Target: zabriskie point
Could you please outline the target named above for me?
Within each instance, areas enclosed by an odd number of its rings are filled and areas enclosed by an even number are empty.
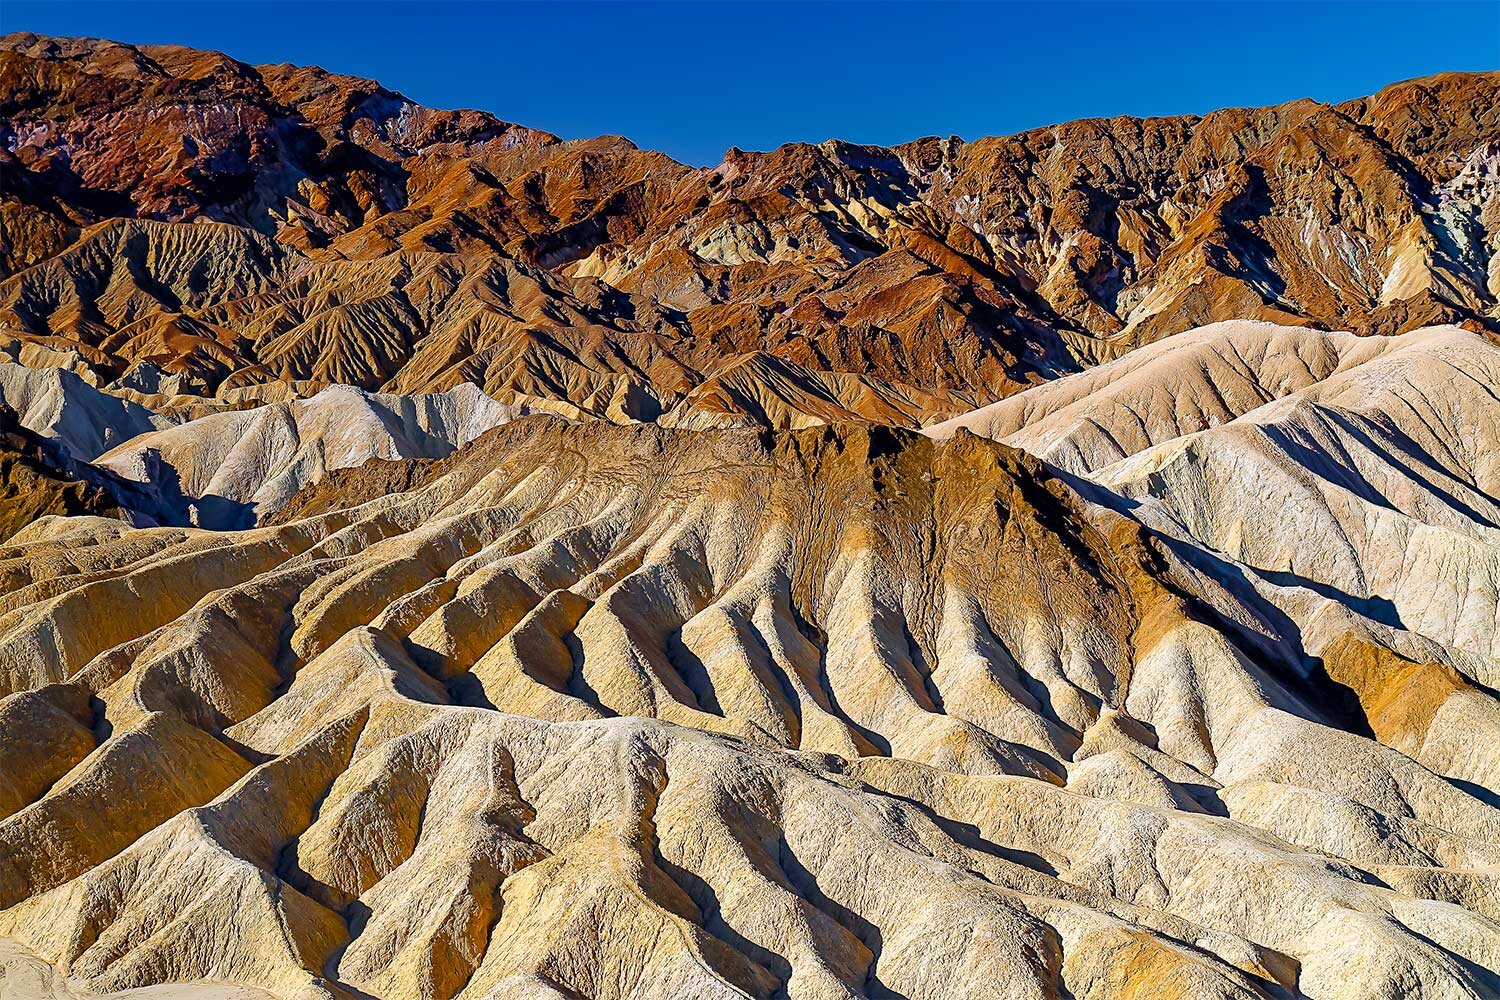
[[[995,139],[786,146],[696,170],[617,138],[569,141],[475,111],[433,111],[367,80],[182,48],[9,34],[0,51],[0,996],[61,998],[162,986],[142,997],[429,1000],[500,998],[1484,998],[1500,990],[1500,74],[1442,74],[1337,105],[1306,101],[1187,117],[1086,120]]]

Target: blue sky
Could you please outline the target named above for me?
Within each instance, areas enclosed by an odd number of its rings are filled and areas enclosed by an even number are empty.
[[[371,78],[435,107],[475,107],[570,138],[615,133],[695,165],[717,163],[730,145],[753,150],[832,137],[887,144],[933,134],[974,138],[1089,116],[1201,113],[1220,107],[1266,104],[1307,96],[1331,102],[1369,93],[1390,82],[1446,70],[1500,69],[1500,0],[1465,3],[911,3],[470,3],[294,2],[45,3],[3,0],[0,28],[218,49],[246,62],[306,62]]]

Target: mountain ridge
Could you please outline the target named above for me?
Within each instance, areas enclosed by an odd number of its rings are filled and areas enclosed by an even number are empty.
[[[1331,106],[1309,101],[1180,117],[1089,119],[968,143],[928,138],[885,149],[831,141],[752,154],[732,149],[720,165],[696,170],[613,137],[566,141],[479,113],[426,110],[371,82],[309,68],[251,67],[215,53],[14,35],[0,41],[7,195],[0,202],[2,337],[74,356],[108,382],[150,362],[199,393],[268,380],[343,382],[374,391],[442,391],[472,379],[505,403],[599,401],[585,412],[605,416],[610,398],[635,399],[616,415],[652,419],[744,355],[765,352],[815,373],[858,376],[935,400],[918,422],[948,416],[1186,329],[1233,318],[1378,333],[1452,322],[1477,330],[1500,330],[1500,118],[1500,74],[1446,74],[1392,85],[1372,96]],[[195,258],[222,260],[248,284],[194,287],[193,269],[171,264],[170,242]],[[214,219],[248,231],[173,230],[176,223]],[[245,310],[275,310],[282,319],[256,323]],[[64,98],[56,79],[89,81]],[[371,281],[392,282],[384,298],[365,293]]]
[[[1096,500],[1024,452],[962,432],[946,440],[862,423],[792,431],[686,430],[536,416],[510,421],[389,489],[407,462],[331,474],[291,518],[245,532],[127,528],[101,518],[43,518],[1,553],[0,712],[75,713],[71,725],[0,725],[0,755],[24,782],[0,831],[7,853],[0,930],[95,991],[214,977],[288,996],[747,995],[936,997],[1022,983],[1030,996],[1116,997],[1163,980],[1186,996],[1363,998],[1412,981],[1451,997],[1482,997],[1496,984],[1494,844],[1500,813],[1482,797],[1500,771],[1492,746],[1462,736],[1497,724],[1500,702],[1472,673],[1490,659],[1454,657],[1414,634],[1398,654],[1363,604],[1284,579],[1245,583],[1241,568]],[[82,824],[152,760],[181,776],[125,798],[106,823]],[[125,592],[151,596],[133,615],[98,619],[89,610]],[[1320,621],[1325,645],[1304,646]]]
[[[186,49],[12,35],[0,40],[0,878],[0,995],[436,1000],[992,998],[996,1000],[1487,1000],[1500,994],[1500,707],[1500,74],[1439,75],[1334,106],[1307,101],[1186,118],[1088,120],[977,142],[791,145],[694,170],[615,138],[566,141],[476,112],[424,110],[372,81]]]

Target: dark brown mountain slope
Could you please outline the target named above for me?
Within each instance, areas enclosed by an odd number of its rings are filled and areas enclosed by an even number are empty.
[[[478,113],[427,110],[370,81],[285,66],[250,67],[216,53],[18,34],[0,42],[0,270],[0,324],[14,346],[39,341],[112,378],[147,360],[206,391],[279,377],[418,391],[473,378],[506,401],[544,399],[565,412],[652,418],[671,412],[699,384],[760,351],[815,375],[799,392],[824,397],[828,372],[857,377],[860,399],[918,399],[925,418],[970,407],[1160,337],[1216,320],[1245,317],[1386,334],[1445,320],[1494,329],[1500,322],[1493,263],[1500,234],[1500,76],[1447,73],[1332,107],[1311,101],[1174,118],[1086,120],[973,143],[931,138],[888,149],[834,142],[728,155],[720,165],[695,171],[616,137],[567,142]],[[678,417],[691,424],[761,418],[696,410]]]

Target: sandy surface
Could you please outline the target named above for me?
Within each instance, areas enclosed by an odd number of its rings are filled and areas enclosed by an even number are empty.
[[[45,962],[14,941],[0,937],[0,1000],[68,1000],[75,997],[103,997],[136,1000],[269,1000],[270,994],[251,988],[226,984],[200,983],[167,984],[106,994],[89,993],[70,983]]]

